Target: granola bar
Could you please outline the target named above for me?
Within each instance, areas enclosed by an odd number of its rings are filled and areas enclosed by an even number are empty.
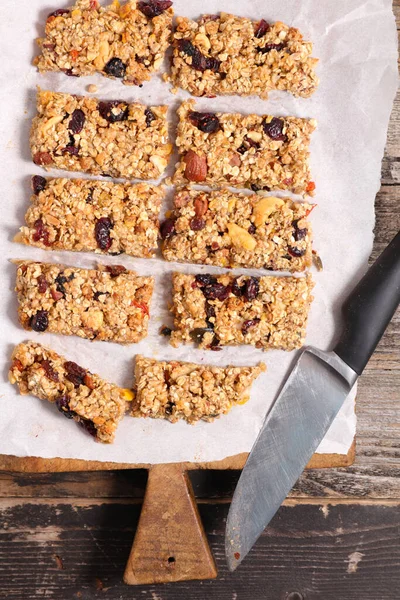
[[[34,163],[42,166],[129,179],[136,178],[143,179],[158,178],[165,170],[172,147],[168,140],[168,134],[166,116],[168,106],[147,107],[141,104],[128,104],[123,101],[100,101],[93,97],[80,97],[68,94],[39,90],[37,98],[38,115],[33,120],[30,139],[32,155]]]
[[[164,191],[162,187],[158,187],[142,183],[136,185],[77,179],[48,179],[36,175],[32,179],[33,192],[32,203],[25,216],[27,227],[22,227],[16,241],[46,249],[78,251],[89,251],[108,254],[125,254],[141,257],[152,257],[157,244],[159,225],[158,216]]]
[[[176,361],[166,362],[159,361],[141,356],[136,356],[135,377],[135,398],[132,404],[132,417],[143,417],[162,418],[174,422],[183,419],[190,423],[200,420],[211,421],[222,414],[227,414],[234,405],[243,404],[249,399],[251,384],[267,367],[262,363],[254,367],[234,367],[230,366],[225,368]]]
[[[318,86],[318,79],[314,69],[319,60],[311,57],[312,43],[304,40],[300,31],[281,22],[270,24],[264,20],[256,21],[221,12],[219,15],[203,15],[197,22],[183,17],[177,17],[174,39],[174,47],[171,77],[173,84],[186,90],[196,96],[210,96],[228,94],[236,94],[242,96],[255,94],[267,99],[269,90],[282,90],[290,92],[295,96],[310,97]]]
[[[170,39],[173,12],[170,1],[151,0],[147,2],[128,2],[122,6],[115,0],[109,6],[101,7],[97,0],[78,0],[72,8],[56,10],[48,16],[45,28],[45,37],[37,40],[43,54],[33,60],[40,72],[61,71],[70,76],[87,76],[98,72],[108,77],[119,79],[126,85],[139,85],[150,79],[150,74],[160,68]]]
[[[139,277],[135,273],[117,265],[107,267],[103,270],[90,270],[54,264],[25,261],[20,263],[17,270],[16,291],[18,296],[19,306],[18,314],[21,325],[27,330],[72,335],[94,340],[111,341],[123,344],[135,343],[146,337],[149,319],[149,305],[153,290],[154,281],[152,277]]]
[[[176,141],[180,156],[173,179],[174,183],[190,182],[214,185],[225,184],[236,187],[250,187],[255,191],[262,189],[289,190],[297,194],[313,194],[316,185],[311,180],[308,162],[310,138],[316,126],[315,120],[292,117],[273,117],[269,115],[214,113],[202,113],[194,110],[195,104],[192,99],[182,103],[178,110],[179,122]]]
[[[15,347],[9,372],[9,379],[12,384],[17,384],[21,395],[31,394],[39,398],[56,404],[59,411],[67,418],[73,419],[98,441],[106,443],[113,442],[118,423],[124,415],[126,407],[126,401],[132,400],[133,394],[130,390],[125,390],[105,381],[96,375],[35,342],[29,341]]]
[[[179,189],[174,198],[174,210],[167,220],[161,225],[161,234],[165,237],[162,250],[165,260],[207,264],[225,267],[265,268],[274,270],[303,271],[312,264],[311,227],[306,217],[314,205],[270,196],[236,194],[225,190],[209,192],[194,190],[190,188]]]
[[[312,298],[311,292],[313,285],[310,274],[304,277],[278,277],[268,276],[260,277],[204,274],[190,275],[175,273],[173,277],[173,298],[174,330],[171,335],[171,345],[176,346],[183,342],[197,342],[201,349],[218,349],[227,345],[249,344],[264,350],[273,348],[287,350],[291,350],[301,347],[305,340],[307,318]]]

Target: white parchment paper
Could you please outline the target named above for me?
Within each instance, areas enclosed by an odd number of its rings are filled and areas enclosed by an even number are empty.
[[[60,457],[141,463],[215,460],[250,450],[268,408],[297,353],[264,352],[247,347],[227,348],[218,353],[193,350],[188,347],[173,349],[158,334],[159,327],[170,322],[167,307],[171,271],[177,268],[187,272],[196,272],[205,268],[167,264],[158,259],[144,260],[122,257],[103,259],[107,263],[122,264],[143,274],[155,274],[156,284],[149,338],[137,345],[128,347],[32,332],[29,336],[106,378],[127,388],[133,384],[133,355],[140,353],[160,359],[178,359],[217,364],[250,365],[264,359],[269,370],[256,381],[250,402],[211,424],[201,423],[194,426],[152,420],[125,418],[119,427],[114,445],[106,446],[94,442],[73,423],[63,418],[54,406],[32,397],[20,397],[7,380],[8,361],[13,345],[29,337],[18,325],[14,293],[15,267],[8,262],[13,258],[28,258],[91,267],[99,258],[89,254],[52,253],[13,244],[11,240],[21,224],[30,196],[29,175],[44,173],[31,162],[28,140],[31,119],[35,112],[35,86],[84,95],[87,84],[96,83],[100,98],[135,100],[150,104],[165,103],[171,105],[170,118],[186,92],[173,96],[158,74],[141,88],[128,88],[99,76],[77,79],[58,74],[40,76],[31,64],[35,48],[34,39],[41,33],[46,15],[54,9],[70,5],[65,0],[2,0],[0,10],[1,99],[0,122],[1,211],[0,270],[0,357],[2,364],[0,390],[0,453],[22,456]],[[379,188],[381,164],[390,112],[397,84],[397,43],[395,22],[390,0],[271,0],[267,3],[261,0],[174,0],[175,13],[195,18],[203,12],[227,11],[256,19],[281,20],[300,29],[306,37],[314,41],[314,55],[320,58],[318,71],[321,81],[319,89],[311,99],[296,99],[285,93],[271,93],[270,99],[228,97],[198,100],[198,109],[292,115],[317,118],[319,125],[312,142],[312,173],[317,185],[317,208],[311,215],[315,236],[315,246],[322,258],[325,270],[315,274],[316,286],[306,342],[329,350],[340,329],[340,305],[346,294],[365,270],[373,239],[374,199]],[[347,453],[355,433],[354,390],[318,450],[322,453]],[[66,175],[55,171],[51,175]]]

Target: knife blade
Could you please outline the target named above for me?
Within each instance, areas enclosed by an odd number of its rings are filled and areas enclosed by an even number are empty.
[[[225,543],[225,551],[229,570],[233,571],[243,560],[268,524],[299,477],[326,433],[357,379],[361,374],[400,302],[400,231],[357,285],[343,306],[344,330],[340,339],[333,351],[325,352],[311,346],[303,350],[267,415],[240,477],[233,497],[227,520]]]

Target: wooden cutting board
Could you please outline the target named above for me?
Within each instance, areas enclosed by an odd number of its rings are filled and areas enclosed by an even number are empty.
[[[0,455],[0,470],[25,473],[89,471],[132,469],[148,469],[148,481],[140,518],[133,545],[124,576],[125,583],[132,585],[172,582],[176,581],[209,579],[217,577],[217,569],[202,524],[187,471],[202,469],[221,470],[242,469],[248,455],[244,453],[219,461],[202,463],[173,463],[156,465],[103,462],[56,458],[49,459]],[[334,454],[315,454],[306,468],[328,468],[349,466],[354,462],[355,454],[355,440],[346,455]]]

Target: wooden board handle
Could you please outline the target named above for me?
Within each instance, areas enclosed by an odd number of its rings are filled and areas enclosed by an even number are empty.
[[[166,465],[155,465],[150,468],[148,481],[138,527],[124,576],[125,583],[132,585],[160,583],[188,580],[197,580],[215,578],[217,574],[216,566],[207,541],[195,500],[191,484],[184,466],[179,464],[168,464]]]

